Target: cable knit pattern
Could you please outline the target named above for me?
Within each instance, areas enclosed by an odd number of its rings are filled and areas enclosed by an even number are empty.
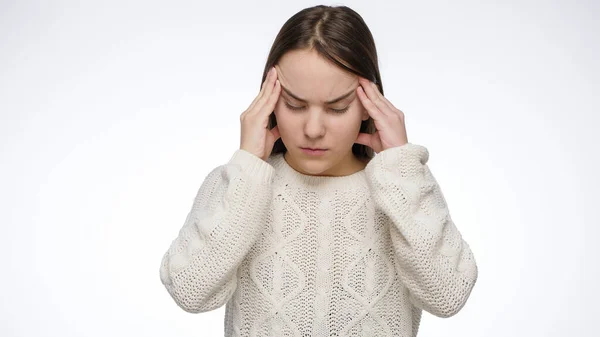
[[[428,167],[429,152],[424,146],[408,143],[407,145],[382,151],[365,167],[372,196],[379,208],[391,221],[392,226],[390,232],[397,259],[396,268],[402,283],[408,288],[411,301],[414,305],[440,317],[449,317],[457,313],[466,302],[475,283],[478,273],[473,253],[451,219],[445,199],[438,184]]]
[[[228,162],[210,172],[199,189],[183,226],[163,257],[160,268],[161,281],[178,306],[190,313],[206,312],[225,305],[224,336],[417,336],[423,310],[439,317],[449,317],[457,313],[465,304],[477,279],[477,266],[472,252],[451,219],[440,188],[427,165],[429,154],[424,146],[408,143],[379,152],[362,171],[342,177],[313,176],[301,174],[288,165],[282,154],[274,154],[265,161],[244,150],[237,150]]]

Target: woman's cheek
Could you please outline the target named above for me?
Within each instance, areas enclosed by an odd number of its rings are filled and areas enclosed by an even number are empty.
[[[282,105],[279,100],[275,105],[274,112],[274,113],[278,123],[279,125],[280,120],[283,120],[285,111],[283,109]]]
[[[332,126],[333,126],[335,130],[340,130],[340,131],[352,129],[354,128],[353,124],[354,124],[356,118],[353,116],[353,112],[349,111],[348,111],[342,115],[338,116],[333,116],[337,118],[331,118]]]

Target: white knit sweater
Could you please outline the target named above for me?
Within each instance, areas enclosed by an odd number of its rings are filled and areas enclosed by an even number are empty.
[[[408,143],[379,152],[362,171],[342,177],[313,176],[301,174],[288,165],[281,153],[273,155],[265,161],[245,150],[238,149],[227,164],[219,166],[210,172],[199,189],[183,226],[162,259],[160,277],[169,294],[183,310],[193,313],[210,311],[225,305],[224,336],[416,336],[423,310],[439,317],[449,317],[457,313],[465,304],[477,279],[478,271],[474,255],[452,220],[440,187],[427,166],[429,152],[424,146]]]

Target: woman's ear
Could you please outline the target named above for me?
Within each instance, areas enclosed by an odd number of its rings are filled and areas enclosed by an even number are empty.
[[[362,116],[362,120],[364,121],[368,120],[370,116],[367,110],[365,109],[363,109]]]

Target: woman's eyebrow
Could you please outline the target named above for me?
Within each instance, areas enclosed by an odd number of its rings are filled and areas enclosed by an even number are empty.
[[[324,102],[327,104],[332,104],[342,100],[347,97],[351,95],[356,89],[356,88],[351,91],[339,97],[329,101]],[[280,83],[281,87],[288,95],[297,100],[303,102],[307,102],[307,100],[301,98],[292,93],[286,88],[282,85],[281,86],[281,81]]]

